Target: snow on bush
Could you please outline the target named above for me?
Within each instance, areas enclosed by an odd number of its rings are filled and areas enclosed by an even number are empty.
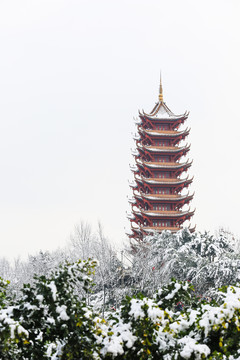
[[[124,299],[119,310],[108,313],[104,320],[87,304],[84,297],[80,297],[76,287],[81,287],[83,292],[89,292],[92,285],[92,276],[96,262],[91,260],[62,265],[48,277],[44,276],[37,277],[32,285],[24,285],[20,300],[6,299],[6,282],[0,281],[1,304],[0,311],[0,359],[7,360],[39,359],[60,360],[100,359],[141,359],[162,359],[166,360],[175,359],[240,359],[240,287],[236,285],[221,288],[218,292],[217,302],[213,300],[199,300],[195,295],[193,287],[190,283],[173,280],[161,288],[151,297],[147,297],[141,294]]]

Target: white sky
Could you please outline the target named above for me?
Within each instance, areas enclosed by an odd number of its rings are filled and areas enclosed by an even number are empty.
[[[126,210],[130,210],[126,196],[131,194],[128,185],[128,179],[133,179],[128,164],[133,162],[130,149],[134,144],[131,133],[135,131],[132,118],[138,114],[138,109],[151,110],[157,100],[160,68],[163,75],[164,100],[173,112],[182,113],[189,109],[190,115],[187,125],[192,128],[188,140],[192,145],[189,157],[195,159],[190,173],[195,176],[191,190],[196,192],[192,208],[196,207],[196,213],[191,224],[197,224],[197,229],[213,231],[220,226],[225,226],[239,235],[240,177],[239,151],[240,127],[239,97],[240,81],[239,0],[214,0],[210,1],[174,0],[167,1],[155,0],[85,0],[28,0],[0,0],[0,226],[1,256],[14,257],[19,255],[23,257],[40,249],[54,249],[65,244],[76,223],[84,219],[94,226],[100,220],[109,239],[115,244],[121,244],[125,237],[124,227],[128,226]]]

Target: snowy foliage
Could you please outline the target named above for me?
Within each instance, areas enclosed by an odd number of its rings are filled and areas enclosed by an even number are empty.
[[[22,290],[23,296],[10,306],[2,302],[0,310],[0,358],[4,360],[12,360],[29,359],[33,360],[46,359],[52,360],[103,359],[137,359],[141,360],[160,359],[168,360],[173,359],[240,359],[240,286],[229,286],[221,289],[218,294],[219,302],[211,301],[199,301],[195,296],[193,287],[187,282],[172,281],[167,285],[159,289],[153,297],[146,297],[141,294],[131,297],[126,297],[119,310],[111,312],[103,319],[94,312],[91,306],[87,305],[84,298],[80,299],[74,292],[75,285],[80,282],[86,292],[92,282],[91,274],[97,262],[90,260],[66,264],[62,266],[48,277],[44,276],[36,277],[33,285],[25,285]],[[2,293],[7,285],[2,281]],[[178,308],[179,300],[181,300],[182,308]]]
[[[132,276],[135,281],[135,286],[137,290],[149,295],[153,294],[156,289],[169,282],[173,278],[184,281],[191,281],[199,295],[213,295],[213,288],[219,287],[230,284],[234,284],[240,280],[240,252],[236,250],[237,242],[228,234],[224,231],[220,231],[218,235],[214,237],[206,233],[201,234],[196,232],[192,234],[186,229],[175,234],[168,231],[152,236],[146,237],[142,243],[136,244],[129,250],[132,254],[133,268],[132,266],[133,275]]]
[[[8,359],[11,352],[11,359],[40,359],[44,358],[55,359],[61,358],[68,359],[87,358],[91,359],[94,352],[94,324],[92,318],[94,313],[87,306],[84,298],[81,299],[75,292],[76,285],[81,285],[85,293],[92,282],[91,273],[96,264],[96,261],[81,261],[71,264],[66,264],[60,267],[48,277],[44,276],[36,277],[33,285],[27,284],[23,286],[22,293],[22,297],[11,306],[3,307],[0,312],[0,333],[2,340],[0,350],[0,359]],[[67,355],[71,352],[71,357]]]
[[[24,262],[17,259],[12,267],[5,259],[0,259],[0,275],[11,282],[0,279],[0,360],[32,360],[47,359],[51,360],[106,359],[199,359],[203,358],[216,359],[240,359],[240,286],[240,251],[239,242],[228,232],[221,230],[214,236],[204,233],[189,233],[187,229],[175,234],[168,232],[146,237],[143,242],[134,244],[128,252],[127,256],[131,261],[131,266],[127,269],[108,243],[100,225],[97,232],[93,234],[89,225],[81,223],[75,230],[67,249],[51,252],[41,252]],[[87,257],[98,259],[93,261]]]
[[[87,294],[87,300],[95,303],[98,308],[103,307],[103,293],[105,293],[105,303],[111,305],[116,304],[115,298],[119,304],[122,297],[122,291],[119,291],[119,286],[122,266],[116,255],[116,253],[105,237],[101,224],[98,224],[97,231],[93,232],[90,225],[81,221],[78,226],[76,225],[73,233],[71,234],[69,242],[65,249],[59,249],[52,252],[47,251],[45,252],[41,251],[35,255],[30,255],[26,261],[22,261],[17,258],[12,265],[4,258],[0,259],[0,276],[11,281],[7,291],[12,297],[21,298],[21,290],[23,283],[33,283],[34,275],[42,276],[40,275],[48,276],[61,264],[66,261],[73,262],[80,259],[85,260],[89,258],[93,258],[97,259],[99,264],[94,275],[94,280],[95,284],[94,291],[95,295]],[[80,287],[75,289],[81,297],[83,295],[82,288]]]

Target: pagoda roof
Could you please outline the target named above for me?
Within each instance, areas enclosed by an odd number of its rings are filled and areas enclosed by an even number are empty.
[[[193,178],[189,179],[188,178],[188,177],[184,179],[174,178],[148,178],[144,177],[138,178],[136,176],[136,181],[139,181],[144,182],[149,184],[164,185],[179,185],[187,182],[189,184],[192,182]]]
[[[170,211],[152,210],[141,210],[140,212],[136,211],[133,210],[133,214],[138,215],[144,215],[148,217],[167,218],[180,218],[186,215],[188,216],[192,216],[194,214],[195,210],[190,212],[189,210],[185,211]]]
[[[188,193],[184,195],[174,194],[145,194],[141,192],[140,194],[134,194],[135,197],[140,198],[144,198],[151,201],[179,201],[188,199],[191,200],[195,194],[189,195],[189,193]]]
[[[182,131],[166,130],[160,130],[144,129],[142,126],[139,130],[140,132],[145,133],[151,136],[162,137],[172,137],[170,138],[178,137],[184,135],[188,135],[190,131],[189,127]]]
[[[180,115],[175,115],[168,107],[164,101],[159,100],[155,105],[152,111],[149,114],[145,113],[142,109],[142,113],[139,111],[140,116],[145,116],[153,120],[160,120],[164,119],[169,120],[176,120],[182,118],[187,118],[189,112],[185,111],[185,113]]]
[[[192,165],[192,160],[190,163],[188,159],[185,163],[169,162],[151,162],[141,161],[137,159],[137,164],[140,165],[144,165],[147,167],[157,169],[179,169],[186,166],[189,167]]]
[[[142,147],[145,149],[151,152],[161,152],[161,153],[165,152],[169,152],[173,153],[180,152],[184,150],[188,150],[190,149],[190,145],[186,144],[188,145],[186,145],[182,147],[172,146],[173,147],[161,146],[150,146],[143,145]],[[137,147],[140,149],[142,148],[139,146]]]

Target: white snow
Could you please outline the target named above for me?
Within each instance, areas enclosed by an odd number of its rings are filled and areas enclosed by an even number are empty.
[[[206,358],[210,353],[210,349],[207,345],[201,344],[197,344],[196,340],[188,336],[186,336],[179,340],[178,339],[178,343],[184,345],[183,349],[180,353],[180,354],[183,358],[188,359],[194,354],[194,359],[198,360],[202,359],[202,355],[206,356],[204,357]]]
[[[175,285],[175,289],[169,294],[164,298],[168,300],[171,299],[172,299],[177,292],[178,292],[181,287],[181,284],[177,283]]]
[[[58,319],[63,320],[67,320],[65,321],[69,320],[69,317],[66,312],[67,307],[64,305],[60,305],[62,306],[57,306],[56,310],[58,314],[59,312],[60,316],[59,314]]]
[[[57,291],[57,289],[54,281],[51,281],[50,284],[46,285],[51,289],[52,293],[52,296],[54,301],[56,301]]]
[[[136,299],[132,299],[131,302],[131,309],[129,313],[129,315],[134,317],[135,319],[135,321],[138,317],[143,318],[145,315],[143,310],[142,309],[143,302],[140,300]]]
[[[41,306],[44,298],[43,295],[39,294],[36,296],[36,298],[39,302],[39,303]]]

